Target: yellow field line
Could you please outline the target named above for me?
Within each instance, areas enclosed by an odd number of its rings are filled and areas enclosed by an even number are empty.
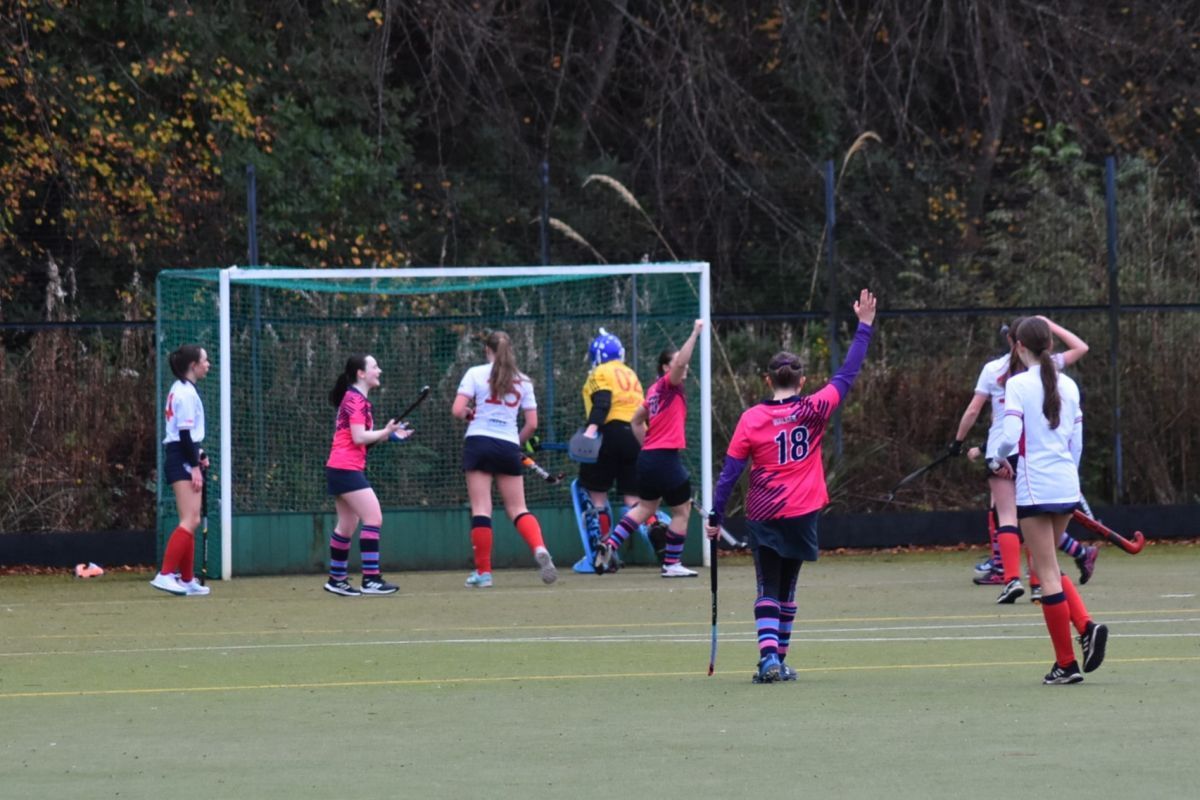
[[[665,621],[640,623],[586,623],[478,626],[453,626],[378,628],[355,628],[364,633],[489,632],[548,631],[574,630],[692,628],[707,629],[711,623],[702,621],[680,622]],[[953,621],[1041,618],[1041,611],[1035,610],[1011,613],[997,612],[982,614],[903,616],[839,617],[797,620],[797,625],[840,624],[891,622]],[[234,631],[230,630],[202,631],[179,631],[169,634],[174,637],[301,635],[324,635],[345,633],[345,629],[283,629]],[[6,635],[7,639],[23,639],[34,640],[146,638],[144,630],[131,632]],[[1200,613],[1200,608],[1180,608],[1176,609],[1107,611],[1097,614],[1105,619],[1137,615]],[[720,621],[721,627],[754,626],[754,619]]]
[[[429,679],[401,679],[279,684],[259,684],[154,688],[0,693],[0,700],[174,694],[312,689],[458,685],[532,682],[615,680],[693,677],[701,681],[706,678],[702,670],[684,671],[512,676],[504,677],[476,677]],[[950,662],[945,663],[804,667],[795,669],[799,673],[809,674],[822,673],[925,670],[1038,666],[1046,663],[1043,659],[1034,661]],[[1109,658],[1105,663],[1141,664],[1159,662],[1200,662],[1200,656],[1181,656],[1113,659]],[[738,670],[737,674],[743,677],[747,670]]]

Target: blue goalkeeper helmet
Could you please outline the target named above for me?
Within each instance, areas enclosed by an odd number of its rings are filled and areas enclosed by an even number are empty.
[[[604,328],[600,328],[598,336],[594,338],[589,347],[589,359],[593,367],[595,367],[612,360],[624,360],[625,351],[621,342],[618,337],[607,332]]]

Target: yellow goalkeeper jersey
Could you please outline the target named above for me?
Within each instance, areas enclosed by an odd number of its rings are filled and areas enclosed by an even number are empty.
[[[585,408],[585,418],[590,416],[592,408],[592,395],[599,391],[610,391],[612,395],[612,404],[604,422],[617,421],[629,422],[639,406],[644,402],[643,388],[635,372],[621,361],[611,360],[593,369],[589,374],[582,391]]]

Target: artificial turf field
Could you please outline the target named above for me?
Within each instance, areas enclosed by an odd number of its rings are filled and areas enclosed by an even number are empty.
[[[542,587],[534,569],[497,573],[493,590],[467,590],[459,573],[393,573],[402,591],[390,597],[339,598],[321,591],[322,576],[251,578],[216,583],[207,598],[174,598],[148,587],[149,574],[111,574],[86,582],[62,576],[0,577],[0,797],[241,798],[371,797],[452,798],[1013,797],[1196,797],[1200,783],[1200,547],[1155,544],[1134,558],[1104,547],[1094,579],[1082,591],[1094,617],[1111,627],[1107,661],[1078,686],[1041,686],[1053,657],[1039,609],[1023,598],[1014,606],[995,606],[998,587],[975,587],[969,578],[981,551],[827,556],[803,569],[790,662],[801,672],[797,683],[754,685],[753,571],[748,558],[722,559],[720,645],[715,676],[706,678],[710,636],[709,578],[665,580],[646,567],[600,577],[562,571],[558,585]]]

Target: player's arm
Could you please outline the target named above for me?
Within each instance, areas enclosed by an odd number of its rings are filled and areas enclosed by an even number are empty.
[[[961,454],[963,445],[971,429],[975,424],[984,406],[988,402],[989,396],[985,394],[976,393],[961,417],[954,440],[947,449],[950,453],[957,456]]]
[[[538,425],[537,407],[525,409],[523,413],[523,424],[519,432],[519,441],[522,446],[532,437]]]
[[[679,386],[683,382],[685,370],[690,362],[695,346],[703,326],[703,320],[695,320],[693,329],[688,338],[672,358],[669,374],[669,382],[674,386]]]
[[[474,418],[474,410],[471,403],[472,397],[462,394],[457,394],[452,405],[451,413],[456,419],[469,422]]]
[[[611,390],[598,390],[591,395],[592,408],[587,420],[586,435],[594,438],[600,426],[604,424],[611,409],[613,394]]]
[[[350,427],[351,437],[355,445],[362,446],[370,446],[389,438],[393,433],[401,428],[401,424],[394,419],[389,421],[383,428],[372,430],[366,429],[365,425],[360,423],[351,423]]]
[[[863,289],[858,300],[854,304],[854,309],[859,322],[854,339],[841,366],[830,382],[837,390],[839,403],[851,389],[867,352],[872,334],[877,305],[877,299],[868,289]]]
[[[641,405],[635,410],[630,423],[632,432],[640,445],[644,443],[645,436],[647,431],[648,411],[645,405]]]
[[[1012,380],[1006,384],[1005,399],[1005,410],[1000,437],[997,450],[998,457],[987,462],[992,472],[1003,477],[1011,477],[1011,470],[1005,459],[1016,448],[1023,431],[1024,403],[1019,391]]]
[[[1044,316],[1037,317],[1046,322],[1050,329],[1052,334],[1062,342],[1066,349],[1061,354],[1064,366],[1068,366],[1080,360],[1089,350],[1089,346],[1080,337]]]

